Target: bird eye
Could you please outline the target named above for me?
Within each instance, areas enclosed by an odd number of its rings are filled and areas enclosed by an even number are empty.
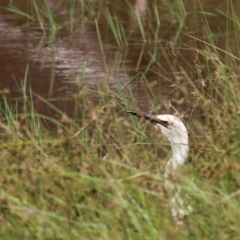
[[[169,124],[169,122],[164,120],[160,120],[156,123],[158,123],[163,126],[167,128],[168,128]]]
[[[162,125],[166,127],[166,129],[169,125],[169,122],[167,121],[162,121]]]

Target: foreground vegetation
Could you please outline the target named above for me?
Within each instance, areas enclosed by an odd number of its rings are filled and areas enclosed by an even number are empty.
[[[187,13],[183,10],[185,5],[175,5],[168,14],[180,24],[173,40],[174,44],[168,44],[157,51],[155,47],[159,44],[146,29],[151,29],[151,25],[143,28],[141,18],[136,15],[136,23],[142,38],[142,44],[149,47],[149,63],[143,71],[138,71],[137,75],[124,84],[118,81],[114,90],[105,82],[97,85],[98,101],[91,101],[92,90],[84,80],[78,82],[77,91],[72,96],[72,109],[81,109],[81,120],[68,116],[51,102],[28,90],[28,65],[26,68],[25,77],[22,81],[22,98],[15,101],[7,97],[7,91],[0,92],[2,96],[0,118],[1,139],[0,148],[1,170],[0,177],[0,233],[1,239],[229,239],[237,239],[240,235],[240,179],[239,164],[240,154],[239,141],[240,137],[239,116],[240,89],[239,84],[239,46],[235,54],[231,53],[229,41],[230,35],[226,34],[226,49],[218,48],[206,18],[207,14],[202,10],[202,16],[205,24],[203,40],[194,37],[194,42],[203,44],[197,49],[197,44],[188,48],[191,53],[189,58],[183,61],[182,50],[187,47],[181,42]],[[188,163],[180,170],[178,183],[183,189],[183,198],[195,211],[186,218],[184,227],[177,226],[171,215],[163,182],[163,173],[166,162],[170,155],[168,142],[151,125],[128,116],[125,111],[131,108],[139,108],[131,85],[138,79],[146,90],[146,95],[152,104],[149,111],[164,112],[167,108],[184,118],[189,131],[191,152]],[[115,43],[118,48],[127,48],[132,36],[127,35],[121,22],[111,15],[106,6],[96,5],[90,1],[80,1],[74,7],[69,0],[69,9],[73,29],[75,12],[79,7],[97,25],[101,8],[113,33]],[[166,107],[154,92],[154,82],[147,82],[149,72],[154,72],[171,83],[168,91],[176,95],[169,94]],[[33,1],[32,9],[45,9],[36,14],[35,23],[44,31],[45,17],[50,19],[50,32],[54,29],[54,18],[49,9],[36,8],[37,3]],[[240,24],[229,1],[227,12],[219,11],[233,27],[232,31],[237,33],[237,28]],[[59,117],[46,116],[35,111],[34,102],[35,97],[57,113]],[[172,71],[177,73],[168,77],[163,74],[162,61],[168,62]],[[98,31],[99,42],[104,56],[104,47]],[[8,8],[17,15],[16,8]],[[160,15],[154,17],[160,22]]]

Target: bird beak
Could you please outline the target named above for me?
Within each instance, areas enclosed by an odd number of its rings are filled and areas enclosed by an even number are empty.
[[[158,119],[156,115],[146,114],[140,114],[136,112],[132,111],[127,111],[127,113],[131,114],[140,118],[143,118],[149,121],[154,124],[159,124],[167,128],[168,126],[168,122],[163,120],[160,120],[159,117]]]

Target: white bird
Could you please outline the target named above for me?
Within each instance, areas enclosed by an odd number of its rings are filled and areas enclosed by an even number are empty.
[[[193,211],[191,206],[184,206],[184,202],[180,196],[180,186],[176,187],[171,179],[172,178],[176,178],[177,171],[180,166],[184,164],[188,156],[189,149],[188,142],[188,133],[186,128],[182,121],[178,117],[171,115],[162,115],[140,114],[133,111],[127,111],[128,113],[147,120],[156,125],[156,127],[160,129],[163,135],[168,139],[171,144],[172,153],[172,157],[169,159],[165,168],[164,176],[165,178],[165,187],[171,196],[169,206],[170,204],[171,212],[177,224],[182,225],[184,224],[184,217],[189,213]]]

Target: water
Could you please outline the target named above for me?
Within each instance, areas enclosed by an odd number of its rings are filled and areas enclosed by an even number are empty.
[[[192,53],[189,46],[202,48],[203,44],[185,35],[187,33],[203,40],[203,31],[208,28],[200,12],[204,10],[210,27],[218,47],[225,49],[226,45],[226,19],[221,12],[226,10],[226,1],[217,0],[213,1],[202,1],[200,6],[198,1],[183,1],[185,8],[186,16],[183,26],[178,22],[179,14],[175,16],[176,7],[173,3],[167,6],[161,1],[148,1],[144,0],[130,1],[128,6],[124,1],[99,1],[99,6],[91,6],[93,11],[83,12],[77,4],[73,7],[79,12],[71,21],[69,7],[56,3],[60,1],[48,1],[48,6],[54,13],[54,18],[60,30],[51,39],[51,31],[48,18],[43,21],[48,31],[44,33],[36,21],[31,25],[31,17],[21,16],[6,9],[9,1],[0,1],[1,6],[0,25],[0,57],[1,75],[0,90],[8,89],[10,93],[7,98],[17,100],[21,95],[25,74],[27,74],[27,88],[34,92],[34,101],[37,112],[54,117],[55,111],[40,99],[46,99],[68,115],[73,117],[72,110],[72,95],[78,91],[77,85],[80,81],[88,85],[91,90],[89,96],[92,101],[97,103],[99,96],[99,86],[106,84],[116,92],[134,76],[140,71],[144,71],[152,63],[152,59],[156,58],[157,62],[148,73],[145,80],[138,76],[126,89],[125,96],[128,96],[129,87],[133,95],[129,97],[129,108],[136,107],[148,112],[152,105],[161,104],[167,113],[172,111],[168,107],[168,101],[172,102],[179,111],[186,112],[186,104],[181,100],[184,96],[178,88],[171,88],[175,83],[176,76],[178,75],[180,86],[186,86],[188,91],[193,90],[181,72],[185,71],[193,78],[198,78],[192,69]],[[121,22],[128,39],[128,47],[124,42],[124,37],[120,39],[115,38],[108,21],[106,15],[113,16]],[[37,20],[37,14],[32,12],[30,0],[13,1],[13,6]],[[234,33],[229,32],[232,36],[230,44],[233,53],[237,53],[237,46]],[[149,32],[144,40],[136,15],[136,11],[141,19],[143,30]],[[173,49],[177,56],[169,56],[168,41],[179,49]],[[239,9],[240,1],[233,1],[233,8]],[[80,117],[82,113],[78,113],[75,117]],[[131,98],[136,100],[133,105]],[[25,73],[28,65],[29,72]],[[156,16],[160,16],[159,20]]]

